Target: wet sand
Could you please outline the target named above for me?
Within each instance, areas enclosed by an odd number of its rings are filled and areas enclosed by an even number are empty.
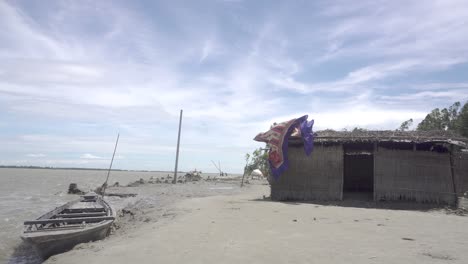
[[[217,263],[426,263],[465,263],[468,258],[468,216],[447,215],[443,210],[429,211],[401,210],[348,207],[307,203],[292,203],[272,202],[261,198],[270,193],[267,185],[253,185],[237,194],[185,199],[167,207],[164,212],[148,212],[144,214],[151,219],[130,229],[131,221],[123,223],[122,231],[117,230],[114,235],[102,241],[79,245],[72,251],[51,257],[46,263]]]

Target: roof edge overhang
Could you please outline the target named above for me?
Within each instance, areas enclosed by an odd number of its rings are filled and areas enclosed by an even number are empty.
[[[353,143],[375,143],[384,142],[407,143],[417,143],[415,144],[428,143],[439,144],[443,143],[458,146],[464,148],[468,148],[468,144],[464,140],[460,139],[452,139],[430,138],[424,138],[424,137],[409,139],[410,138],[393,137],[389,138],[363,137],[348,137],[344,138],[336,137],[324,137],[318,136],[314,138],[314,142],[319,143],[336,143],[340,144]],[[302,143],[302,139],[297,137],[290,137],[288,142],[295,145]]]

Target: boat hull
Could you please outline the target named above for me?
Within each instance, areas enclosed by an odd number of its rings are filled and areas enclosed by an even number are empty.
[[[43,232],[36,234],[26,235],[22,236],[23,241],[31,245],[38,254],[44,259],[46,259],[53,255],[65,252],[71,250],[75,246],[82,243],[104,239],[109,234],[112,221],[107,222],[91,228],[85,228],[81,230],[65,231],[57,231]]]
[[[62,253],[71,249],[78,244],[103,239],[109,234],[111,226],[115,219],[116,214],[114,209],[105,201],[100,197],[93,193],[82,195],[79,199],[67,203],[41,216],[38,219],[24,222],[25,227],[21,236],[22,240],[31,245],[40,256],[45,259],[55,254]]]

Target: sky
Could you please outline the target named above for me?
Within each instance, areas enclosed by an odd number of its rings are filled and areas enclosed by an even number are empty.
[[[468,100],[468,0],[418,1],[381,1],[377,0],[345,1],[312,0],[308,1],[203,1],[82,1],[0,0],[0,165],[33,165],[42,166],[104,168],[109,165],[117,133],[120,137],[114,169],[174,170],[179,112],[183,108],[183,116],[179,166],[181,170],[197,169],[208,172],[217,171],[210,161],[220,161],[223,171],[241,173],[245,164],[245,154],[264,144],[252,141],[256,134],[268,130],[272,123],[284,121],[307,114],[315,121],[314,130],[361,127],[369,129],[396,129],[404,121],[412,117],[417,124],[431,109],[447,107],[455,102]]]

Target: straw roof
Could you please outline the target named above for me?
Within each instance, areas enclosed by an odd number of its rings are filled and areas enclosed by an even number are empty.
[[[388,130],[384,131],[372,131],[368,130],[350,131],[321,130],[323,131],[316,131],[315,142],[333,142],[340,143],[363,142],[391,142],[426,143],[424,142],[433,143],[446,143],[463,147],[468,147],[468,139],[449,131],[392,131]],[[298,143],[301,138],[290,138],[290,143]]]

